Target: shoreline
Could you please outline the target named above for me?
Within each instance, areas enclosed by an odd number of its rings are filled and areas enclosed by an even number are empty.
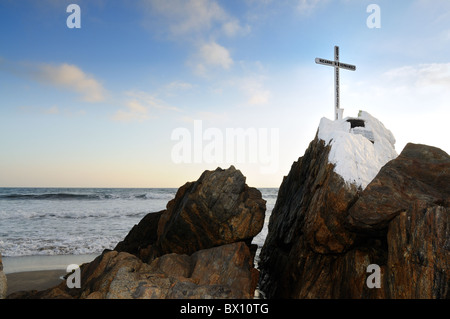
[[[60,284],[63,276],[67,274],[66,270],[68,265],[72,264],[76,264],[80,265],[84,263],[90,262],[96,258],[99,254],[88,254],[84,255],[42,255],[24,256],[10,257],[6,256],[2,257],[3,265],[3,270],[7,279],[7,296],[18,291],[28,291],[35,290],[42,291]]]
[[[4,256],[2,257],[3,265],[3,270],[6,275],[16,273],[50,270],[66,270],[68,265],[72,264],[76,264],[80,265],[84,263],[90,262],[102,253],[98,254],[69,255],[40,255],[20,256],[12,257]]]
[[[53,270],[46,270],[34,271],[18,272],[14,273],[6,274],[7,282],[7,292],[6,296],[16,292],[23,291],[30,291],[34,290],[41,291],[55,286],[59,284],[63,281],[62,276],[68,273],[63,269],[57,269]]]

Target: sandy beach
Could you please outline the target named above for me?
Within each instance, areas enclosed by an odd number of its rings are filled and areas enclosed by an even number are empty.
[[[8,283],[7,295],[15,292],[22,291],[38,290],[38,291],[53,287],[61,283],[62,279],[61,277],[65,275],[66,271],[62,269],[58,270],[45,270],[39,271],[21,272],[9,274],[6,275]]]
[[[4,269],[7,279],[8,288],[7,295],[18,291],[43,290],[57,285],[62,281],[61,277],[67,274],[66,269],[69,264],[76,264],[80,265],[91,261],[98,255],[58,255],[56,256],[32,256],[10,257],[3,257],[3,263]]]

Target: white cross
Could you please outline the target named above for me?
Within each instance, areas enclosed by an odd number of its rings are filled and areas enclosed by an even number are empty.
[[[341,68],[349,70],[354,71],[356,70],[356,66],[339,62],[339,47],[335,45],[334,50],[335,54],[334,61],[332,61],[320,58],[316,58],[315,61],[317,64],[321,64],[334,67],[335,69],[335,120],[342,118],[343,109],[340,109],[340,104],[339,81],[339,69]]]

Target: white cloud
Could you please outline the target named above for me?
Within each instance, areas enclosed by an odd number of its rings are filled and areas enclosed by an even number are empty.
[[[425,144],[435,146],[449,153],[450,145],[448,138],[448,119],[450,115],[448,105],[450,98],[450,63],[432,63],[428,64],[409,65],[392,69],[379,75],[372,75],[360,83],[349,83],[349,90],[342,90],[343,106],[347,115],[356,114],[358,109],[365,110],[379,118],[392,132],[397,140],[396,147],[397,152],[401,152],[404,146],[409,142]]]
[[[192,67],[195,73],[200,76],[207,76],[209,72],[213,69],[218,69],[229,70],[234,63],[230,53],[226,48],[220,45],[214,41],[210,42],[204,43],[199,46],[197,54],[190,59],[187,64]]]
[[[148,108],[140,103],[139,101],[135,100],[131,100],[126,103],[126,110],[118,110],[115,114],[112,119],[116,121],[126,122],[135,121],[142,121],[146,120],[150,118],[148,110]]]
[[[249,34],[251,29],[249,25],[244,26],[246,27],[241,26],[238,20],[234,19],[224,23],[222,26],[222,30],[225,35],[229,37],[234,37],[239,35],[243,36]]]
[[[247,97],[246,104],[251,106],[262,105],[268,104],[272,95],[271,91],[264,86],[264,82],[265,78],[262,76],[251,76],[246,78],[238,80],[237,84],[240,89]]]
[[[65,63],[57,65],[44,63],[38,64],[25,63],[21,62],[9,61],[0,57],[0,69],[15,75],[33,80],[37,82],[79,93],[84,101],[89,102],[100,102],[104,100],[106,91],[103,87],[102,84],[91,75],[85,73],[82,69],[77,66]]]
[[[415,88],[420,90],[435,89],[443,89],[449,92],[450,88],[450,63],[434,63],[430,64],[422,64],[415,66],[406,66],[390,70],[385,73],[385,77],[389,80],[397,84],[397,86],[401,85]]]
[[[46,114],[58,114],[59,112],[59,108],[56,106],[52,106],[54,107],[47,108],[43,110],[43,113]]]
[[[156,110],[175,111],[180,111],[180,109],[176,107],[168,105],[163,101],[155,97],[155,96],[142,91],[135,90],[131,90],[126,92],[126,95],[132,98],[141,102],[144,106],[148,108],[152,108]]]
[[[212,66],[219,66],[225,69],[229,69],[233,63],[233,61],[228,50],[224,47],[220,45],[215,42],[209,42],[211,43],[206,43],[201,46],[200,50],[200,56],[204,64]]]
[[[209,125],[219,126],[223,125],[223,123],[230,120],[230,118],[229,113],[224,112],[220,113],[217,113],[209,111],[199,111],[194,114],[182,116],[180,119],[181,121],[186,123],[193,124],[195,120],[201,120],[208,124]]]
[[[203,76],[207,74],[211,67],[219,67],[226,70],[230,68],[233,62],[230,52],[227,48],[217,43],[219,38],[227,37],[229,38],[247,35],[251,29],[248,25],[243,26],[237,17],[230,15],[216,0],[142,0],[149,10],[150,16],[147,22],[152,25],[151,31],[161,30],[168,35],[169,39],[188,43],[193,47],[187,46],[194,50],[188,59],[187,64],[191,66],[196,74]]]
[[[223,27],[225,34],[229,36],[234,36],[238,34],[238,31],[248,31],[247,28],[241,27],[238,20],[230,15],[214,0],[174,0],[170,1],[164,0],[143,0],[153,15],[158,19],[162,19],[172,36],[183,36],[197,34],[208,33],[214,29],[220,29]]]
[[[116,121],[125,122],[137,121],[141,122],[147,120],[151,118],[156,118],[159,113],[157,112],[176,111],[180,111],[178,108],[168,105],[164,102],[158,99],[154,96],[142,91],[129,91],[124,94],[130,98],[130,99],[124,103],[125,109],[120,109],[112,116],[112,120]]]
[[[181,81],[174,81],[165,86],[165,89],[170,91],[187,90],[193,88],[193,85],[189,83]]]
[[[150,2],[157,11],[166,16],[169,20],[171,32],[176,35],[181,35],[192,32],[197,32],[211,28],[214,21],[223,21],[226,17],[226,13],[215,1],[205,0],[176,0],[172,1],[160,0],[150,0]]]
[[[31,72],[32,77],[39,82],[49,84],[66,89],[74,91],[82,95],[83,100],[89,102],[99,102],[105,99],[104,93],[105,91],[101,84],[93,77],[84,73],[81,69],[74,65],[66,64],[57,65],[41,64]]]
[[[324,2],[324,0],[299,0],[297,6],[297,10],[302,14],[306,14],[306,15],[310,14],[313,10],[315,10],[318,5],[322,2]]]

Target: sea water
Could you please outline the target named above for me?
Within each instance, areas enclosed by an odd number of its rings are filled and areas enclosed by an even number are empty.
[[[100,254],[104,249],[113,249],[146,214],[160,211],[166,208],[166,203],[175,197],[177,189],[159,188],[138,188],[134,189],[104,188],[0,188],[0,252],[5,257],[84,255]],[[267,201],[266,218],[262,232],[254,238],[253,243],[261,247],[266,237],[269,218],[277,197],[278,189],[274,188],[261,188],[262,197]]]

